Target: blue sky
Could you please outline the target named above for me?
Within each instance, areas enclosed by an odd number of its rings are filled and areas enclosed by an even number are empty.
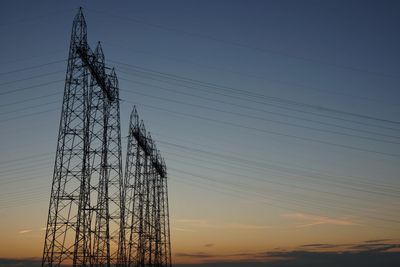
[[[187,253],[208,249],[204,244],[216,244],[211,248],[221,253],[267,250],[276,246],[290,248],[311,242],[347,243],[379,238],[398,238],[399,214],[400,109],[398,84],[400,80],[400,39],[397,31],[400,5],[394,1],[147,1],[9,1],[3,3],[0,12],[1,55],[0,60],[0,197],[0,217],[1,233],[11,245],[21,247],[25,255],[17,255],[3,246],[1,257],[27,256],[32,257],[40,255],[48,202],[72,22],[79,6],[83,6],[88,28],[88,41],[93,48],[101,40],[108,66],[115,66],[120,83],[122,135],[126,136],[130,111],[134,103],[165,159],[168,167],[173,251]],[[125,154],[126,139],[122,139]]]

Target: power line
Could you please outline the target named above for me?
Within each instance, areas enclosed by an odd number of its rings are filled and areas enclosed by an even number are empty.
[[[13,21],[5,22],[7,23],[0,24],[0,27],[4,27],[6,26],[18,24],[28,22],[40,20],[44,19],[48,17],[66,13],[77,9],[67,9],[65,10],[61,10],[50,12],[45,13],[43,14],[37,15],[33,17],[25,17],[22,19],[17,20]]]
[[[1,75],[5,75],[13,73],[22,72],[28,70],[39,68],[43,68],[41,67],[57,64],[62,62],[66,62],[66,59],[62,59],[64,60],[59,60],[50,62],[37,65],[27,67],[16,69],[9,71],[1,73],[0,74]]]
[[[26,171],[35,170],[40,170],[44,167],[42,166],[50,166],[49,163],[51,164],[53,162],[47,158],[46,158],[39,161],[34,162],[26,164],[28,163],[25,163],[22,167],[20,164],[20,166],[16,168],[6,169],[1,171],[0,174],[2,176],[12,174],[14,175],[20,173],[25,173]],[[47,164],[40,165],[41,162]]]
[[[161,100],[180,104],[195,107],[201,108],[207,110],[211,110],[216,111],[222,113],[243,117],[259,120],[281,124],[299,128],[328,133],[345,136],[352,137],[360,139],[364,139],[373,141],[386,143],[400,145],[400,142],[386,140],[369,137],[352,134],[339,132],[325,129],[321,129],[313,127],[292,123],[276,120],[266,118],[257,116],[239,113],[238,112],[228,111],[216,108],[201,105],[192,103],[187,103],[180,101],[172,99],[147,94],[135,91],[121,90],[123,91],[140,95]]]
[[[182,158],[186,160],[189,159],[219,166],[221,165],[243,171],[247,173],[249,171],[254,172],[258,170],[260,171],[256,173],[263,175],[267,171],[277,173],[283,178],[290,178],[290,182],[296,182],[287,175],[298,178],[302,180],[312,180],[312,183],[320,182],[343,189],[379,195],[386,195],[392,197],[398,197],[400,190],[393,186],[390,187],[380,184],[371,183],[364,180],[358,180],[361,182],[355,182],[351,180],[351,177],[338,177],[319,172],[300,169],[286,166],[282,166],[265,160],[262,162],[251,160],[247,160],[242,157],[232,157],[231,154],[223,154],[186,147],[177,146],[169,142],[160,142],[170,146],[185,150],[184,156],[170,152],[166,153]],[[209,157],[215,157],[219,160],[215,162],[197,157],[192,157],[186,154],[193,152],[203,154]],[[341,178],[341,181],[334,181],[324,178]],[[362,189],[367,186],[372,189]],[[282,176],[283,172],[286,176]]]
[[[199,176],[198,175],[198,177],[199,177]]]
[[[0,122],[4,122],[8,121],[13,120],[24,118],[38,115],[54,111],[60,110],[60,108],[52,108],[54,109],[49,109],[42,111],[32,113],[28,114],[20,115],[21,116],[16,116],[9,118],[1,120],[0,121]]]
[[[322,114],[310,111],[298,109],[269,102],[259,101],[255,99],[250,99],[237,96],[233,95],[226,94],[201,88],[202,91],[209,93],[226,97],[240,100],[249,102],[263,105],[268,107],[272,107],[289,111],[293,111],[309,115],[332,119],[350,123],[355,124],[383,129],[391,130],[398,132],[400,129],[382,125],[373,124],[355,120],[330,115],[326,114]],[[159,81],[169,84],[177,85],[181,87],[199,90],[199,87],[194,87],[186,85],[183,85],[179,83],[175,83],[168,81],[161,80],[153,77],[145,77],[148,79]],[[214,89],[219,89],[218,87]]]
[[[146,68],[141,67],[136,65],[128,64],[121,62],[110,60],[110,61],[123,66],[127,66],[131,68],[141,69],[145,72],[149,72],[154,73],[162,77],[167,78],[175,79],[179,81],[189,82],[196,85],[200,84],[203,86],[215,89],[221,89],[223,90],[256,98],[256,99],[260,98],[288,105],[301,107],[305,108],[309,108],[320,112],[322,111],[339,114],[371,120],[394,124],[400,124],[400,122],[376,117],[367,115],[344,111],[311,104],[304,103],[290,100],[279,97],[272,96],[256,93],[241,89],[228,86],[219,85],[214,83],[202,81],[186,77],[176,75],[168,73],[161,72]]]
[[[177,179],[182,183],[188,184],[192,183],[192,188],[198,189],[199,187],[204,188],[208,191],[211,190],[222,194],[241,199],[245,199],[244,196],[250,196],[255,197],[253,192],[242,191],[244,190],[240,188],[226,188],[226,184],[220,183],[215,183],[212,185],[208,186],[203,183],[198,182],[198,180],[189,179],[186,175],[184,178],[174,175],[171,179],[173,180]],[[271,199],[267,199],[264,197],[262,197],[261,200],[266,203],[270,204],[271,206],[280,208],[286,210],[294,211],[295,213],[300,211],[296,208],[284,205],[283,206],[281,202],[277,201],[272,204],[271,203]],[[301,205],[297,204],[296,206],[298,206],[306,210],[308,214],[318,216],[322,215],[314,212],[310,212],[309,209],[310,207],[307,205]],[[386,227],[381,225],[374,225],[368,224],[368,226],[373,226],[373,227],[382,229],[399,230],[399,228]]]
[[[335,201],[335,206],[323,204],[322,205],[320,201],[316,201],[311,198],[309,194],[308,195],[296,194],[293,192],[289,192],[281,191],[277,195],[278,190],[276,188],[267,195],[264,191],[262,192],[259,191],[260,187],[252,187],[247,185],[243,183],[233,182],[232,180],[226,181],[222,181],[218,179],[211,177],[180,170],[173,168],[174,173],[176,172],[179,174],[189,175],[193,177],[208,181],[220,183],[226,186],[231,186],[241,190],[245,189],[248,193],[265,197],[269,199],[273,199],[281,203],[287,203],[297,205],[300,203],[306,204],[308,208],[311,207],[322,209],[326,209],[327,208],[337,210],[342,212],[344,211],[349,212],[370,212],[369,208],[365,209],[357,208],[358,209],[352,208],[347,204],[343,205],[338,205],[337,201]],[[372,218],[378,220],[396,223],[400,223],[400,221],[384,218],[374,217],[376,216],[362,215],[368,218]],[[391,217],[392,214],[385,216]],[[324,202],[327,203],[332,203],[330,202]]]
[[[331,184],[342,189],[349,189],[369,193],[374,193],[374,191],[367,190],[363,190],[359,187],[369,184],[363,180],[359,183],[350,183],[352,177],[342,177],[342,181],[339,182],[323,179],[324,177],[341,178],[335,175],[333,176],[314,170],[304,170],[304,168],[294,168],[287,165],[277,164],[264,159],[261,161],[252,160],[237,156],[231,156],[235,154],[228,150],[226,153],[222,154],[218,152],[206,150],[190,147],[180,144],[173,143],[165,141],[158,141],[161,143],[176,148],[185,150],[185,155],[189,152],[194,152],[203,154],[208,157],[212,156],[229,163],[229,168],[243,169],[242,167],[253,171],[259,169],[261,174],[263,174],[267,171],[273,170],[282,173],[288,174],[303,179],[312,179],[312,182],[318,181]],[[382,187],[382,192],[388,192],[397,197],[400,192],[394,189],[397,187],[384,187],[381,182],[377,187]],[[204,161],[203,157],[200,159],[196,158],[196,160]],[[376,188],[377,184],[371,184]],[[203,144],[202,147],[209,147]],[[347,186],[349,185],[354,185],[351,187]],[[221,162],[217,163],[221,165]]]
[[[0,92],[0,95],[4,95],[11,94],[13,93],[27,90],[40,87],[45,86],[52,84],[58,83],[64,81],[62,80],[54,80],[56,81],[52,81],[36,85],[29,86],[27,87],[12,89],[4,92]]]
[[[194,163],[190,163],[186,161],[178,160],[174,159],[173,161],[180,162],[189,165],[199,167],[203,169],[214,171],[222,174],[226,174],[235,177],[241,177],[247,179],[244,181],[250,180],[281,186],[285,188],[294,188],[302,190],[308,192],[314,192],[321,193],[325,195],[329,195],[356,200],[363,202],[365,201],[365,198],[360,198],[353,195],[344,194],[339,192],[333,192],[314,188],[310,187],[300,186],[292,183],[290,184],[272,180],[259,178],[248,175],[240,174],[214,168],[199,164]],[[371,192],[377,195],[381,196],[383,195],[392,197],[396,197],[399,195],[388,195],[384,193],[380,192],[379,194],[376,192]]]
[[[278,112],[263,110],[265,109],[256,108],[253,106],[248,106],[229,102],[217,99],[210,98],[198,95],[196,95],[181,91],[155,85],[134,80],[123,78],[119,79],[132,83],[143,85],[150,87],[161,89],[166,91],[173,92],[178,94],[185,95],[198,99],[203,99],[205,100],[228,105],[235,107],[238,107],[259,112],[295,119],[319,124],[329,126],[335,127],[348,130],[370,134],[382,136],[399,139],[399,136],[390,135],[382,133],[349,127],[344,126],[333,123],[325,122],[317,120],[309,119],[297,116],[287,114]],[[131,92],[126,90],[122,91]],[[188,87],[191,88],[193,87]]]
[[[206,151],[198,149],[190,148],[180,145],[174,144],[169,142],[165,142],[161,141],[161,143],[169,145],[190,151],[200,152],[209,156],[216,156],[222,159],[228,159],[233,160],[234,164],[233,166],[236,167],[240,162],[240,166],[241,165],[247,162],[252,164],[251,169],[254,170],[255,166],[261,166],[263,171],[268,170],[272,167],[276,169],[277,168],[265,162],[259,163],[253,160],[246,160],[242,158],[234,157],[227,154],[222,154],[214,152]],[[350,187],[339,184],[333,183],[336,186],[343,187],[341,188],[347,189],[354,190],[362,192],[377,194],[379,195],[382,194],[386,195],[386,193],[377,193],[380,191],[363,190],[359,188]],[[291,169],[278,167],[279,172],[295,174],[299,173],[299,171],[295,169]],[[26,169],[25,167],[21,168],[20,163],[15,163],[20,166],[16,169],[12,169],[6,170],[7,173],[11,173],[15,174],[15,171],[23,171]],[[31,164],[37,165],[38,161],[38,156],[34,155],[30,157],[35,160]],[[310,178],[315,179],[315,177],[309,173],[305,175]],[[398,195],[390,194],[390,196],[395,197]],[[392,193],[386,190],[383,192]],[[25,163],[26,162],[27,158],[24,158]],[[205,160],[200,159],[201,162]],[[197,158],[196,161],[200,161]],[[4,174],[4,172],[0,173],[0,174]],[[319,178],[317,181],[321,181]],[[184,157],[186,160],[187,156]],[[329,182],[327,181],[324,180],[324,182]],[[44,159],[39,160],[43,161]],[[47,156],[47,154],[44,155]],[[30,167],[28,169],[32,168]]]
[[[140,104],[125,100],[125,101],[136,105],[167,112],[181,116],[199,119],[216,123],[223,124],[238,128],[242,128],[255,131],[269,134],[279,136],[296,139],[304,141],[312,142],[332,146],[339,147],[347,149],[360,151],[365,152],[397,158],[400,158],[400,154],[397,154],[380,151],[372,150],[348,145],[340,144],[322,140],[288,134],[269,130],[246,126],[238,124],[205,117],[196,115],[179,112],[146,104]]]
[[[90,11],[106,15],[110,17],[118,19],[141,24],[166,31],[172,32],[201,39],[208,40],[236,47],[248,49],[259,52],[281,56],[315,64],[328,66],[339,69],[344,69],[349,70],[354,72],[365,73],[371,75],[386,77],[386,78],[399,79],[400,77],[396,75],[388,74],[355,67],[342,65],[343,64],[331,63],[327,62],[313,58],[309,58],[271,49],[257,47],[239,42],[229,41],[201,34],[195,33],[190,32],[154,23],[147,22],[139,19],[134,18],[130,18],[113,15],[107,12],[103,11],[98,11],[91,9],[87,9]]]
[[[8,163],[12,163],[18,161],[23,161],[27,159],[35,157],[33,158],[35,158],[43,156],[46,156],[52,154],[52,152],[45,152],[47,153],[35,154],[31,155],[22,157],[20,158],[16,158],[9,160],[1,162],[0,161],[0,165],[6,164]]]
[[[28,110],[34,108],[46,106],[52,104],[59,103],[59,100],[55,100],[57,101],[53,101],[39,104],[26,107],[22,108],[19,108],[15,110],[8,111],[6,112],[0,113],[0,116],[21,111]]]
[[[384,125],[380,125],[368,123],[350,119],[330,115],[326,114],[322,114],[310,111],[304,110],[299,109],[272,103],[270,101],[269,103],[252,99],[245,98],[233,95],[226,94],[209,90],[205,90],[203,87],[201,90],[209,93],[226,97],[240,100],[263,105],[268,107],[272,107],[289,111],[292,111],[301,113],[314,116],[342,121],[365,126],[378,128],[381,129],[385,129],[394,131],[398,132],[400,129],[398,128],[389,127]],[[181,87],[193,89],[200,89],[195,87],[189,86],[162,80],[152,77],[151,78],[147,77],[149,79],[164,82],[170,84],[177,85]]]
[[[64,70],[60,70],[58,71],[52,72],[38,75],[32,76],[25,78],[15,80],[6,82],[5,83],[1,83],[0,86],[2,86],[10,84],[17,83],[23,81],[34,79],[41,77],[49,76],[55,74],[59,73],[64,72]]]
[[[243,184],[238,184],[231,181],[226,181],[222,182],[216,179],[211,178],[196,174],[172,168],[172,170],[176,171],[179,173],[192,176],[193,177],[217,183],[220,183],[225,186],[229,185],[234,187],[238,190],[248,194],[257,195],[261,196],[270,200],[271,198],[280,203],[284,202],[288,203],[288,195],[287,195],[283,199],[281,195],[279,198],[274,197],[273,199],[270,195],[268,197],[263,193],[258,192],[255,188],[249,187]],[[308,201],[308,200],[301,199],[297,197],[293,200],[296,202],[289,202],[293,205],[301,207],[300,202],[304,203],[309,208],[310,206],[314,206],[318,203]],[[400,221],[392,219],[382,218],[377,217],[363,214],[363,217],[368,218],[373,220],[382,221],[399,224]],[[339,209],[347,211],[358,211],[360,210],[350,208],[349,206],[346,207],[336,207],[336,209],[340,208]],[[332,208],[332,206],[324,205],[316,205],[322,208]]]
[[[296,82],[286,81],[274,78],[272,78],[250,73],[247,73],[235,70],[227,69],[210,65],[201,64],[197,62],[185,59],[179,58],[163,55],[148,51],[139,50],[135,50],[130,47],[127,47],[116,43],[104,42],[104,43],[118,48],[122,48],[128,51],[140,54],[146,54],[155,57],[161,58],[180,63],[187,64],[197,67],[207,69],[228,73],[245,77],[252,79],[262,80],[280,84],[293,86],[299,88],[309,91],[313,91],[319,93],[323,93],[348,97],[355,98],[365,101],[379,103],[387,105],[399,106],[399,104],[395,102],[383,101],[385,100],[362,96],[345,92],[338,92],[333,90],[323,89],[317,87]]]
[[[4,61],[0,62],[0,64],[7,64],[24,61],[35,58],[42,58],[47,55],[61,54],[59,53],[65,50],[63,49],[58,49],[56,50],[50,51],[46,50],[46,54],[44,55],[42,54],[38,55],[34,55],[22,57],[13,58],[13,59],[8,61]]]
[[[360,190],[363,192],[365,192],[370,193],[371,191]],[[213,154],[214,153],[209,153],[207,154],[215,155],[215,153]],[[348,189],[354,189],[352,188],[344,187]],[[205,153],[207,152],[199,151]],[[244,160],[240,160],[241,162]],[[265,163],[262,164],[265,165]],[[374,193],[376,192],[371,192]],[[169,142],[168,144],[170,144]],[[220,156],[219,154],[218,156]]]
[[[60,92],[55,92],[55,93],[43,95],[35,97],[22,100],[9,103],[1,104],[0,107],[12,106],[23,103],[40,99],[43,99],[57,95],[59,95],[62,93]]]
[[[198,178],[203,178],[205,177],[201,176],[190,173],[190,175],[194,176]],[[184,171],[178,171],[181,173],[188,174],[188,172]],[[216,180],[215,179],[207,178],[207,179],[215,182]],[[242,188],[243,187],[241,184],[239,188]],[[232,185],[234,185],[233,183]]]

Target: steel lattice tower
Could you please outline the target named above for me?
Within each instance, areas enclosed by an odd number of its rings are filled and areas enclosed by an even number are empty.
[[[146,130],[143,121],[139,123],[139,118],[135,107],[131,114],[128,139],[125,174],[125,194],[126,198],[125,215],[125,229],[127,260],[127,266],[171,266],[170,231],[169,223],[168,204],[167,176],[165,164],[150,135]]]
[[[119,97],[118,81],[114,69],[107,75],[102,48],[99,44],[93,53],[87,43],[86,23],[81,8],[73,22],[66,79],[53,178],[43,256],[42,266],[58,266],[71,263],[75,266],[100,266],[125,265],[125,242],[124,231],[120,231],[124,226],[124,194],[122,174]]]

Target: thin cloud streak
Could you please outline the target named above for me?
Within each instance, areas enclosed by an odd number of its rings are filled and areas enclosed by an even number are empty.
[[[189,232],[196,232],[194,230],[181,228],[173,227],[172,229],[176,231]]]
[[[200,219],[179,219],[174,222],[179,223],[185,225],[189,227],[200,228],[224,229],[246,230],[268,229],[275,228],[277,228],[269,225],[246,224],[232,222],[234,223],[224,223],[226,222],[219,223],[215,223]]]
[[[400,262],[400,251],[392,250],[400,247],[399,242],[376,243],[367,244],[365,240],[359,243],[339,244],[325,244],[321,243],[309,244],[305,244],[290,250],[279,250],[251,252],[221,254],[201,251],[197,252],[176,253],[175,256],[178,261],[180,266],[185,266],[183,262],[194,264],[193,266],[241,266],[258,266],[262,267],[271,266],[340,266],[365,266],[369,264],[368,266],[399,266],[395,264]]]
[[[24,234],[32,232],[32,230],[30,229],[25,229],[27,230],[22,230],[17,233],[21,234]]]
[[[330,225],[347,226],[351,226],[360,225],[360,224],[355,222],[352,220],[348,218],[333,218],[325,216],[312,215],[303,213],[290,213],[288,214],[282,214],[281,216],[285,218],[297,221],[306,221],[310,222],[308,223],[296,226],[299,227],[308,227],[320,225]]]

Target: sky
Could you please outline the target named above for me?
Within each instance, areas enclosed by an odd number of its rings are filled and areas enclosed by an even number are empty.
[[[398,32],[400,3],[395,1],[97,1],[2,1],[0,11],[0,169],[0,266],[9,266],[23,260],[30,267],[41,257],[47,216],[72,21],[81,5],[86,19],[90,47],[101,41],[107,65],[116,69],[120,87],[123,155],[126,149],[129,114],[134,104],[167,163],[173,263],[179,264],[207,264],[211,266],[224,266],[224,262],[235,262],[240,266],[255,266],[261,262],[267,266],[284,262],[289,266],[310,266],[316,262],[357,262],[362,266],[362,260],[382,266],[399,264],[400,224],[400,118],[399,86],[400,78],[400,38]]]

